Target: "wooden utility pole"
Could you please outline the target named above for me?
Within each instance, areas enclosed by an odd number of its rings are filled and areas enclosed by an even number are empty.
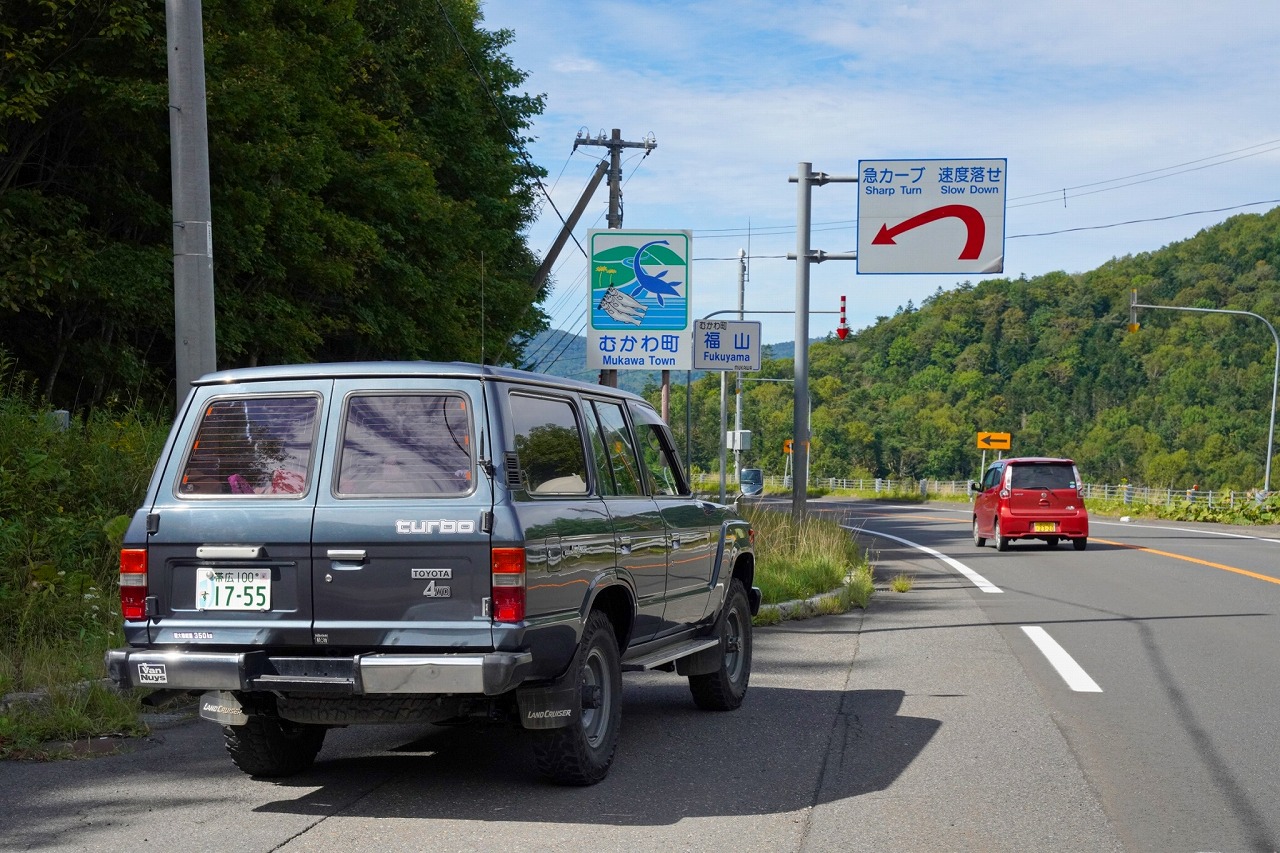
[[[605,139],[602,132],[598,137],[580,136],[574,140],[574,150],[581,145],[590,145],[603,146],[609,149],[610,165],[608,173],[609,201],[607,224],[608,229],[621,229],[623,219],[621,177],[621,151],[625,148],[642,148],[647,153],[656,147],[656,141],[651,138],[638,142],[621,140],[621,131],[614,127],[609,138]],[[600,384],[612,387],[618,387],[617,369],[605,369],[600,372]]]

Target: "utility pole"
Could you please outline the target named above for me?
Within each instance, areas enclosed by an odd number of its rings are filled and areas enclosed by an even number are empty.
[[[742,371],[736,371],[735,420],[736,447],[735,454],[735,479],[741,485],[741,461],[742,451],[740,446],[742,430],[743,400]],[[740,322],[744,320],[744,304],[746,273],[746,253],[744,249],[740,249],[738,255],[738,313],[737,318]]]
[[[216,369],[216,352],[210,182],[201,0],[166,0],[166,11],[171,144],[171,185],[173,212],[176,402],[181,407],[193,380]]]
[[[793,472],[792,515],[795,520],[802,521],[806,513],[810,427],[808,376],[808,332],[810,264],[830,260],[856,260],[856,253],[830,253],[810,248],[811,190],[814,185],[821,186],[833,182],[857,183],[858,176],[840,177],[812,171],[810,162],[799,162],[797,175],[789,180],[798,184],[797,201],[797,248],[794,254],[788,253],[788,258],[796,260],[795,354],[794,359],[795,378],[793,424]]]
[[[579,135],[574,142],[573,150],[582,145],[594,145],[609,148],[610,164],[608,173],[609,201],[607,229],[621,229],[623,219],[621,177],[621,151],[625,148],[643,148],[646,154],[656,147],[656,141],[651,137],[639,142],[622,141],[620,129],[614,128],[607,140],[601,132],[597,137]],[[618,386],[617,370],[605,369],[600,372],[600,384],[612,387]],[[664,401],[669,391],[669,371],[663,371]]]

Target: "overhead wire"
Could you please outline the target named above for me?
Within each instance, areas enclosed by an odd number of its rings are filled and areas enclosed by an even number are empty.
[[[1122,189],[1210,168],[1280,150],[1280,140],[1270,140],[1230,151],[1130,175],[1014,197],[1008,200],[1041,199],[1009,206],[1017,208],[1049,203]],[[525,163],[548,204],[563,225],[566,221],[551,196],[523,142],[507,122],[500,104],[480,72],[441,1],[436,0],[436,5],[481,87],[494,108],[496,116],[508,134],[517,153]],[[1266,200],[1225,207],[1129,220],[1097,226],[1081,226],[1050,231],[1008,235],[1008,239],[1045,236],[1118,227],[1240,209],[1259,205],[1280,203],[1280,200]],[[745,229],[699,229],[700,239],[725,239],[744,236],[773,236],[796,232],[793,225],[754,227]],[[856,220],[837,220],[811,224],[811,231],[839,230],[857,225]],[[571,151],[553,185],[557,185],[573,155]],[[567,349],[567,342],[552,360],[552,366]],[[638,162],[624,183],[628,183],[640,166]],[[738,260],[734,258],[701,258],[692,260]],[[574,242],[585,257],[586,251],[574,236]],[[582,321],[577,329],[585,328],[585,308]],[[651,152],[647,148],[641,157],[641,162]],[[1068,196],[1071,191],[1090,189]],[[786,256],[757,256],[765,258],[777,258]]]

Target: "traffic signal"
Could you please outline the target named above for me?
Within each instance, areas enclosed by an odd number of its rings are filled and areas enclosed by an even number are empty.
[[[1133,333],[1138,331],[1140,327],[1137,317],[1137,289],[1131,290],[1131,301],[1129,309],[1129,315],[1128,332]]]

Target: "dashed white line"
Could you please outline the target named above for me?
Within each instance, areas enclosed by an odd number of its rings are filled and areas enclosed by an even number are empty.
[[[1044,629],[1038,626],[1023,626],[1022,630],[1032,641],[1073,691],[1080,692],[1103,692],[1101,688],[1084,670]]]
[[[982,591],[988,593],[1000,593],[1004,591],[993,584],[979,574],[958,561],[938,551],[914,542],[889,534],[858,527],[843,525],[841,526],[856,533],[863,533],[874,536],[891,539],[921,551],[942,561],[953,568],[967,578]]]

